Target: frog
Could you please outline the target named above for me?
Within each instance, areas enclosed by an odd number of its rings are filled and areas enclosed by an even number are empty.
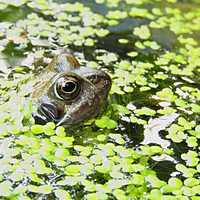
[[[111,88],[112,83],[110,75],[104,71],[100,69],[96,69],[86,66],[82,66],[77,59],[72,53],[67,53],[65,52],[55,56],[45,69],[43,69],[37,77],[35,82],[33,85],[33,91],[31,97],[36,107],[35,111],[32,114],[36,124],[45,124],[49,122],[54,122],[58,126],[70,127],[79,124],[95,117],[101,113],[106,104],[109,92]]]

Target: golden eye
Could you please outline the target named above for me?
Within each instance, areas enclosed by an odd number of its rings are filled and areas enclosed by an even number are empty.
[[[75,77],[69,76],[71,77],[67,77],[61,77],[56,81],[55,88],[54,87],[55,94],[59,99],[68,100],[73,100],[79,93],[81,88],[80,84],[80,80],[79,80]]]

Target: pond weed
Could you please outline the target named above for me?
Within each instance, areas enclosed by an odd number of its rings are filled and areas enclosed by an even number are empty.
[[[129,0],[121,1],[117,0],[75,1],[47,1],[41,0],[5,1],[1,0],[0,5],[0,39],[0,60],[3,60],[0,77],[0,195],[2,199],[87,199],[91,200],[102,199],[171,199],[199,199],[199,174],[200,168],[198,147],[200,135],[199,115],[200,111],[199,70],[200,57],[199,38],[200,5],[198,1],[158,0]],[[61,47],[72,49],[78,57],[82,64],[107,71],[110,75],[113,83],[109,98],[108,107],[102,115],[88,122],[76,129],[65,129],[61,127],[57,127],[51,122],[44,125],[36,125],[30,114],[34,108],[29,97],[31,90],[29,83],[34,76],[35,72],[45,67],[51,58],[54,50]],[[152,133],[156,127],[161,131],[157,135],[169,143],[164,147],[153,139],[142,143],[145,138],[144,133]],[[160,173],[163,168],[162,161],[170,169]],[[173,114],[177,114],[177,118],[170,118]]]

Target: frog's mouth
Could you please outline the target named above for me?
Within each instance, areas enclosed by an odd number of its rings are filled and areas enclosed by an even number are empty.
[[[32,112],[32,116],[34,119],[36,124],[38,124],[45,125],[48,121],[45,116],[43,116],[38,113],[34,112],[33,114]]]
[[[43,103],[39,106],[38,107],[37,112],[32,113],[33,118],[35,119],[35,123],[40,124],[45,124],[50,121],[55,121],[53,122],[58,123],[63,116],[63,112],[58,110],[58,109],[55,105],[48,103]]]

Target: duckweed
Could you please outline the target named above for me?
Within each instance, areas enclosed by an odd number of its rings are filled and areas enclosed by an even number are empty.
[[[200,170],[199,149],[200,130],[199,119],[200,107],[199,72],[200,55],[199,38],[200,5],[198,0],[185,1],[175,0],[124,0],[68,1],[22,0],[0,1],[1,18],[0,27],[0,178],[0,199],[36,199],[86,199],[90,200],[111,199],[146,199],[150,200],[159,199],[169,200],[186,199],[199,200],[200,191],[199,174]],[[112,87],[109,96],[107,106],[101,115],[76,127],[65,128],[50,122],[44,125],[35,124],[31,114],[35,108],[30,97],[32,80],[51,60],[55,50],[61,48],[68,48],[73,51],[82,65],[86,65],[92,68],[105,70],[112,77]]]

